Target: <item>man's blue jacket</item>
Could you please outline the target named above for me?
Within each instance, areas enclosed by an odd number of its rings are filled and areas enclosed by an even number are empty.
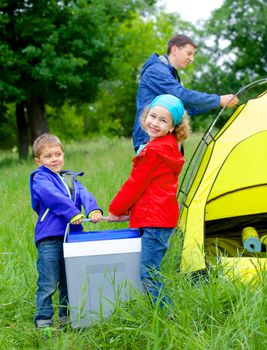
[[[137,150],[140,145],[146,143],[149,138],[145,131],[141,128],[140,119],[145,107],[149,105],[155,97],[161,94],[170,94],[180,98],[190,116],[201,114],[207,112],[212,109],[218,108],[220,105],[220,97],[217,95],[204,93],[188,89],[183,87],[179,76],[175,68],[169,64],[168,55],[158,56],[155,52],[145,63],[141,72],[141,78],[137,94],[136,105],[136,114],[133,133],[133,141],[135,150]]]
[[[72,218],[81,213],[82,207],[83,207],[87,217],[93,210],[102,210],[97,204],[94,196],[83,187],[81,183],[76,180],[76,177],[84,174],[82,173],[75,173],[71,171],[62,171],[60,175],[54,172],[45,166],[42,166],[30,174],[30,185],[31,201],[33,210],[37,212],[38,218],[35,230],[35,243],[44,238],[54,236],[64,236],[66,227]],[[82,225],[71,225],[71,231],[82,231]],[[59,177],[63,174],[64,181]]]

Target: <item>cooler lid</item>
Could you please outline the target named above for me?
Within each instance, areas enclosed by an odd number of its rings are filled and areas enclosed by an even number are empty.
[[[139,238],[140,234],[138,229],[134,229],[126,228],[125,229],[107,230],[98,231],[80,232],[70,232],[67,237],[66,239],[66,243],[70,243],[83,242],[90,241],[111,240],[123,239],[132,238]]]

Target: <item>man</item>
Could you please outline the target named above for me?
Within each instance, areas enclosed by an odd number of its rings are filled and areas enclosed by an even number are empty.
[[[231,94],[219,96],[215,94],[204,93],[188,89],[183,87],[179,76],[177,70],[186,68],[189,64],[193,62],[195,53],[196,45],[190,38],[184,35],[175,35],[168,41],[167,50],[167,55],[160,56],[155,53],[146,61],[142,69],[140,82],[137,94],[136,107],[136,114],[133,133],[133,138],[134,148],[137,152],[139,146],[147,142],[149,138],[140,125],[140,117],[145,107],[149,105],[156,96],[162,94],[171,94],[181,99],[187,111],[190,116],[201,114],[220,107],[223,107],[229,103],[227,107],[233,107],[238,103],[238,99],[235,95]]]

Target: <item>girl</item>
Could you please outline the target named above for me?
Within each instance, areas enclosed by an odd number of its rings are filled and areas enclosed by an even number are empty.
[[[188,119],[184,112],[184,107],[181,101],[173,95],[165,94],[156,97],[142,116],[141,124],[150,137],[149,143],[141,146],[133,160],[133,168],[130,176],[110,203],[108,221],[121,221],[125,219],[125,215],[130,214],[130,227],[139,229],[142,236],[141,269],[141,280],[145,290],[150,294],[154,303],[160,297],[160,306],[173,304],[168,296],[162,294],[164,286],[162,278],[159,273],[162,260],[167,250],[169,238],[178,221],[179,209],[176,196],[178,188],[178,178],[184,163],[184,159],[178,147],[179,143],[186,139],[190,131]]]

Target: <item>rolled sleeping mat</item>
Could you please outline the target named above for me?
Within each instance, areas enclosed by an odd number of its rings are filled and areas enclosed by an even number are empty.
[[[260,238],[260,240],[261,244],[266,246],[267,244],[267,234],[266,234],[264,235]]]
[[[248,252],[253,253],[257,252],[261,252],[261,243],[257,232],[255,228],[253,227],[247,227],[242,230],[242,242],[243,246]]]
[[[260,241],[262,246],[262,251],[265,252],[266,252],[267,242],[267,234],[264,234],[264,235],[260,237]]]

